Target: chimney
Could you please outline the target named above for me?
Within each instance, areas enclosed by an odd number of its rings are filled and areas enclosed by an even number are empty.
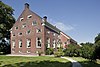
[[[47,16],[44,16],[43,18],[44,22],[47,22]]]
[[[29,9],[29,4],[27,3],[25,3],[25,9]]]

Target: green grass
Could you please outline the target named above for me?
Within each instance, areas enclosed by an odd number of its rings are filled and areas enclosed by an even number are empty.
[[[88,60],[81,57],[70,57],[73,59],[79,62],[79,64],[80,62],[82,66],[85,67],[100,67],[100,60],[97,60],[97,62],[91,62]]]
[[[25,57],[11,56],[0,56],[0,67],[71,67],[71,62],[68,61],[64,59],[60,58],[50,57],[46,56],[34,57]]]

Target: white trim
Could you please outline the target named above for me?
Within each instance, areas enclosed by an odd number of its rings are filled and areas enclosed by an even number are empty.
[[[28,19],[32,17],[32,15],[28,15],[27,18]]]
[[[67,38],[70,39],[70,38],[61,32],[59,32]]]
[[[21,21],[25,18],[20,18],[20,22]]]

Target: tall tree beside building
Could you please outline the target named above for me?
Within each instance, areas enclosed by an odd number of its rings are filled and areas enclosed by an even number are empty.
[[[14,11],[14,9],[12,9],[13,8],[3,3],[2,1],[0,1],[0,52],[5,52],[6,50],[5,49],[8,48],[8,46],[6,46],[7,44],[10,44],[6,42],[8,40],[10,39],[10,30],[14,23],[15,23],[15,20],[13,16],[13,11]],[[4,46],[5,45],[5,46]],[[1,46],[2,46],[2,47]],[[4,46],[4,47],[3,46]],[[6,47],[5,47],[6,46]]]

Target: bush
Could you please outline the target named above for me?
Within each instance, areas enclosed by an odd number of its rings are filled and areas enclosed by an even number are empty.
[[[55,58],[56,57],[60,57],[64,55],[64,54],[61,48],[60,47],[57,51],[57,52],[54,53]]]
[[[3,55],[4,53],[5,52],[0,52],[0,55]]]
[[[51,55],[55,53],[53,51],[55,50],[52,48],[48,48],[46,51],[46,55]]]

